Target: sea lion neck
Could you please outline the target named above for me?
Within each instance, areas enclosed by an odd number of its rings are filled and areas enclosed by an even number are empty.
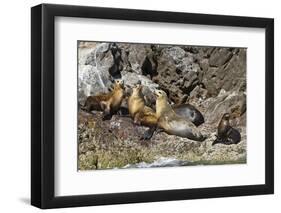
[[[114,91],[123,90],[122,86],[118,84],[115,84],[113,89]]]
[[[132,96],[140,96],[141,92],[140,93],[140,89],[135,88],[134,90],[133,88]]]

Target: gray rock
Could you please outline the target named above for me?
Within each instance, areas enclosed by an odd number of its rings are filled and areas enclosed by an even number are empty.
[[[144,62],[148,53],[149,52],[151,51],[150,46],[151,45],[145,45],[135,44],[131,44],[127,51],[129,51],[128,58],[128,60],[131,66],[132,71],[138,74],[142,74],[142,69],[141,69]]]
[[[150,88],[151,90],[155,90],[155,88],[158,88],[158,84],[154,83],[152,80],[147,77],[140,74],[135,73],[133,72],[123,71],[122,74],[122,79],[124,80],[124,84],[132,87],[138,83],[140,81],[142,85]]]
[[[221,92],[216,98],[211,98],[206,101],[207,109],[205,113],[205,120],[207,123],[211,123],[211,124],[219,122],[219,121],[224,113],[230,113],[235,115],[239,117],[243,115],[244,112],[245,114],[246,108],[246,95],[242,92],[226,92],[222,89]]]
[[[175,47],[168,48],[164,48],[162,51],[162,56],[165,57],[169,59],[171,59],[177,64],[183,59],[185,55],[185,51],[181,48],[177,46],[173,46]]]
[[[192,71],[193,72],[199,72],[201,69],[199,65],[200,64],[194,63],[193,57],[192,59],[192,55],[191,57],[186,57],[184,58],[176,65],[177,69],[178,69],[185,73],[188,72]]]
[[[204,68],[202,82],[205,86],[208,91],[210,96],[217,96],[221,89],[228,91],[246,91],[246,49],[241,49],[238,53],[233,55],[232,52],[228,53],[229,49],[224,49],[222,50],[215,50],[214,53],[217,56],[213,56],[210,58],[209,63],[210,65],[208,69]],[[217,58],[222,51],[226,56],[216,60],[211,58]],[[210,67],[214,64],[215,66]]]
[[[190,94],[189,98],[190,99],[188,100],[196,103],[197,101],[199,105],[200,103],[201,105],[202,101],[206,100],[208,92],[206,89],[202,88],[202,86],[197,85],[192,91]]]
[[[216,48],[212,53],[209,59],[209,63],[211,67],[212,66],[218,67],[223,65],[230,60],[233,54],[231,49],[227,48]]]
[[[113,59],[110,51],[108,51],[109,47],[109,43],[102,43],[95,45],[87,45],[87,43],[82,45],[86,46],[80,50],[79,53],[78,78],[78,92],[79,96],[78,101],[79,99],[80,104],[83,104],[86,98],[91,95],[95,95],[102,92],[108,92],[108,89],[112,82],[108,71],[110,67],[111,67],[113,63]]]
[[[109,74],[107,69],[103,67],[104,68],[98,69],[91,65],[79,65],[78,68],[78,74],[79,72],[78,79],[78,86],[79,102],[82,104],[88,96],[93,95],[95,95],[102,92],[107,92],[109,87],[111,84],[111,82],[109,78]]]
[[[145,98],[146,102],[149,106],[153,106],[151,105],[156,102],[154,93],[155,89],[158,89],[159,85],[153,82],[152,80],[145,76],[136,73],[124,71],[122,73],[122,79],[124,80],[124,84],[127,86],[132,87],[138,83],[140,81],[143,86],[142,92]]]
[[[205,72],[208,70],[209,66],[209,60],[204,58],[201,60],[200,61],[200,67],[204,73]]]
[[[86,56],[85,65],[90,65],[99,67],[97,66],[101,65],[104,66],[105,61],[102,62],[102,60],[105,56],[107,52],[109,49],[109,43],[101,43],[94,46],[96,47],[91,49],[93,50]],[[112,56],[109,54],[111,53],[107,54],[107,58],[108,57]]]
[[[160,56],[158,62],[158,66],[157,71],[159,75],[152,79],[159,84],[160,88],[164,90],[168,93],[168,97],[175,103],[180,103],[185,95],[189,95],[192,90],[199,82],[197,70],[200,69],[199,64],[192,63],[193,59],[191,58],[183,58],[186,60],[179,62],[177,65],[175,60],[171,60],[172,56],[167,53],[172,53],[177,51],[173,51],[169,52],[168,50],[162,50],[167,52]],[[179,51],[183,51],[181,48],[177,49],[175,49]],[[174,57],[177,61],[180,57],[177,58]],[[180,55],[183,57],[183,54]]]

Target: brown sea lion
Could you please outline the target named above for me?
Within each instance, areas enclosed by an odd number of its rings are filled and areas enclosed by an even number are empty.
[[[89,112],[93,111],[91,110],[103,111],[103,119],[108,119],[120,109],[121,104],[124,97],[124,90],[123,81],[121,80],[115,80],[115,82],[112,91],[108,93],[102,93],[95,96],[89,96],[86,100],[85,105],[81,108]]]
[[[168,134],[174,135],[186,138],[197,141],[203,141],[207,138],[206,137],[202,135],[202,134],[192,122],[177,115],[168,102],[168,100],[167,96],[165,92],[161,90],[156,90],[155,93],[157,97],[156,104],[156,115],[158,119],[158,120],[157,124],[158,128],[162,129]]]
[[[227,144],[227,145],[232,144],[236,144],[240,142],[241,140],[241,135],[238,130],[230,126],[229,122],[230,116],[230,114],[229,113],[225,113],[222,117],[219,123],[217,131],[217,136],[216,140],[211,144],[214,145],[218,143]]]
[[[142,89],[142,85],[138,84],[133,88],[132,94],[129,96],[128,101],[128,108],[130,116],[133,118],[134,122],[134,123],[146,126],[154,126],[157,124],[157,120],[155,111],[151,108],[145,105],[145,103],[143,95],[141,91]]]
[[[143,109],[145,105],[143,94],[141,93],[142,87],[142,85],[138,83],[132,88],[132,92],[130,96],[128,98],[128,107],[129,113],[132,118],[134,118],[136,114],[137,113]]]
[[[151,128],[149,130],[144,133],[143,139],[148,139],[152,137],[153,133],[155,130],[157,125],[157,121],[156,112],[151,108],[145,105],[145,101],[142,92],[142,86],[141,84],[137,84],[133,89],[132,94],[129,96],[128,101],[128,110],[130,115],[133,119],[135,124],[146,126]]]

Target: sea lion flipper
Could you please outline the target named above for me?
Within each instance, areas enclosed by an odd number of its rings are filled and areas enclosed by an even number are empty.
[[[112,116],[110,111],[110,107],[108,103],[104,103],[104,108],[105,106],[103,113],[103,118],[101,119],[106,120],[112,119],[111,118]]]
[[[154,133],[154,134],[158,134],[165,131],[163,130],[165,129],[159,128],[161,127],[156,127]]]
[[[145,130],[143,137],[141,137],[141,140],[150,140],[152,137],[156,129],[156,127],[150,127],[146,132]]]
[[[100,102],[100,106],[102,110],[106,110],[108,108],[107,103],[108,102],[102,101]]]
[[[218,138],[217,138],[213,141],[212,146],[218,143],[219,143]]]
[[[102,120],[110,120],[112,116],[110,113],[104,111],[103,113]]]
[[[238,144],[241,140],[241,136],[240,132],[236,129],[232,127],[231,128],[228,133],[228,137],[227,142],[231,144]]]
[[[213,141],[212,145],[219,144],[217,143],[222,143],[222,139],[216,135],[216,139]]]

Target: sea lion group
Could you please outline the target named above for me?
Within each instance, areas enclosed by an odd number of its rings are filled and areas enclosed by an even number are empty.
[[[169,102],[166,93],[162,90],[155,90],[154,93],[156,97],[156,104],[154,109],[146,105],[143,93],[142,92],[142,86],[139,81],[132,89],[132,91],[127,100],[128,110],[129,115],[132,119],[134,124],[149,127],[149,130],[145,132],[143,139],[147,140],[151,138],[155,132],[163,131],[168,134],[190,139],[196,141],[204,141],[207,137],[200,132],[198,126],[204,123],[204,117],[200,111],[190,104],[185,104],[172,106]],[[95,96],[88,96],[85,103],[81,108],[89,112],[93,110],[103,111],[103,120],[110,119],[112,115],[117,113],[120,109],[122,102],[126,99],[126,94],[123,80],[115,80],[112,90],[107,93],[102,93]],[[218,143],[227,144],[236,144],[240,142],[241,136],[238,130],[230,126],[229,121],[230,115],[227,113],[223,115],[218,126],[216,139],[213,143],[213,145]]]

